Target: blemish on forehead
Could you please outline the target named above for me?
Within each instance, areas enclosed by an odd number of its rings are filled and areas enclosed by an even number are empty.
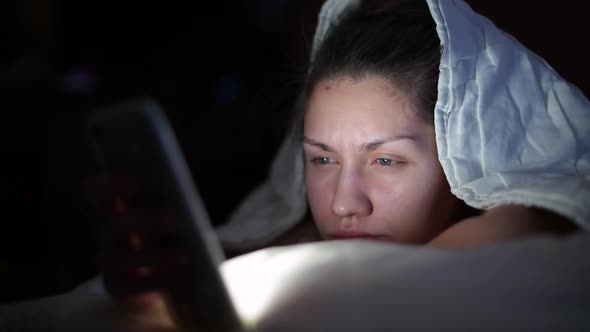
[[[322,88],[326,91],[327,91],[331,90],[332,86],[328,84],[326,85]]]

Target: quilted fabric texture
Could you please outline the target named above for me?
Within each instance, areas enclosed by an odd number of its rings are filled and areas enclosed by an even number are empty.
[[[484,17],[476,13],[462,0],[427,0],[443,48],[435,113],[435,126],[439,158],[453,193],[469,205],[483,209],[509,203],[514,203],[545,208],[571,218],[583,228],[590,231],[590,102],[577,88],[564,80],[542,59]],[[303,164],[297,136],[291,134],[287,138],[272,165],[268,179],[249,195],[231,217],[228,223],[218,230],[223,243],[230,248],[245,248],[261,246],[289,229],[303,217],[306,207],[303,179]],[[329,28],[338,22],[342,15],[358,6],[360,0],[329,0],[322,6],[312,48],[317,49]]]

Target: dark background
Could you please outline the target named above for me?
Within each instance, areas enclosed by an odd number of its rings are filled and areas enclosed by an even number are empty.
[[[165,109],[185,151],[196,182],[214,223],[221,224],[243,196],[261,181],[288,125],[287,118],[306,65],[309,44],[322,0],[228,0],[181,2],[163,2],[44,0],[5,0],[0,3],[0,143],[2,155],[1,181],[2,209],[0,240],[0,302],[16,301],[65,291],[95,274],[96,236],[99,222],[83,195],[84,181],[96,170],[83,130],[85,116],[96,107],[136,96],[155,97]],[[498,1],[470,0],[472,6],[548,61],[563,77],[579,86],[588,97],[590,91],[587,36],[589,27],[585,2],[571,0],[555,2],[550,6],[538,1]]]

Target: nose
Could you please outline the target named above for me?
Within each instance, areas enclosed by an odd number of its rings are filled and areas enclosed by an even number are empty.
[[[373,210],[373,206],[370,198],[366,190],[366,184],[362,175],[357,172],[350,170],[341,170],[336,187],[332,202],[331,208],[333,213],[341,217],[360,216],[366,216],[371,214]]]

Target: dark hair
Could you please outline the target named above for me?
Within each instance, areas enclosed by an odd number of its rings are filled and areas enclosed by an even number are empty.
[[[433,123],[434,109],[437,97],[437,86],[441,51],[440,40],[437,35],[435,23],[429,11],[426,0],[364,0],[360,7],[341,20],[341,22],[328,31],[326,37],[312,59],[301,97],[304,109],[311,93],[319,81],[346,76],[358,79],[374,75],[388,80],[395,88],[399,89],[407,96],[421,118]]]

